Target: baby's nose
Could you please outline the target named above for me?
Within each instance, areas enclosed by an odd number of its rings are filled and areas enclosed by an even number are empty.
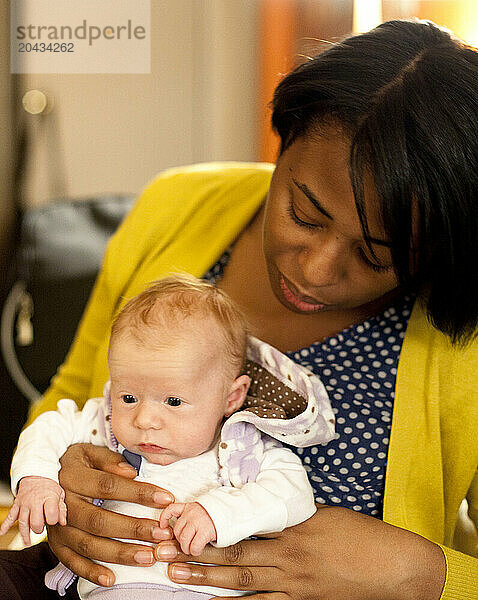
[[[160,429],[162,426],[162,420],[160,412],[157,408],[144,405],[138,408],[135,418],[135,424],[138,428],[143,429]]]

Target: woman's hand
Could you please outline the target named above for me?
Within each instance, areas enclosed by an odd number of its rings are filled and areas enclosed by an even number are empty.
[[[277,534],[265,536],[258,540],[244,541],[233,546],[221,549],[208,546],[195,561],[217,565],[213,567],[183,562],[171,564],[168,568],[169,577],[175,582],[222,587],[243,590],[258,590],[251,598],[255,600],[395,600],[407,599],[439,600],[445,578],[445,560],[440,547],[417,535],[345,508],[318,506],[318,512],[307,521]],[[164,541],[155,548],[156,558],[166,562],[191,560],[188,556],[180,553],[175,541]]]
[[[150,566],[154,563],[152,548],[138,544],[119,542],[109,538],[125,538],[155,543],[172,538],[171,528],[160,529],[158,521],[125,516],[92,505],[92,498],[120,500],[158,508],[164,507],[174,500],[173,495],[151,484],[133,481],[136,474],[135,469],[126,463],[121,455],[105,448],[87,444],[78,444],[70,447],[61,459],[60,484],[64,490],[68,513],[67,526],[48,526],[48,541],[56,557],[77,575],[103,586],[114,585],[114,576],[110,569],[92,562],[93,560],[130,565]]]

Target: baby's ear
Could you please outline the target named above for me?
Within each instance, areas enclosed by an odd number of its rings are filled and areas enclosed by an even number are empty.
[[[241,375],[235,379],[229,390],[225,412],[225,416],[228,417],[241,408],[245,400],[251,381],[250,377],[246,375]]]

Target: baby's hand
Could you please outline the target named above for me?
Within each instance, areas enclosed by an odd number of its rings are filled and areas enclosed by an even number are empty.
[[[14,503],[0,529],[0,535],[5,534],[18,518],[21,537],[26,545],[31,545],[30,529],[37,533],[41,533],[45,526],[45,522],[50,525],[58,524],[66,525],[66,515],[67,509],[64,500],[65,494],[59,484],[48,478],[33,476],[28,476],[21,479]]]
[[[217,533],[213,522],[206,510],[197,502],[191,503],[173,503],[168,505],[161,513],[159,523],[160,528],[164,528],[168,527],[169,519],[177,516],[177,520],[173,528],[174,534],[180,545],[183,553],[197,556],[201,554],[206,544],[217,539]]]

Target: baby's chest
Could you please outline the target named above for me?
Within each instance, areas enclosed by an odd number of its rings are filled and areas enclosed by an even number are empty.
[[[200,477],[194,473],[190,473],[188,476],[178,477],[167,476],[153,479],[140,476],[136,477],[136,481],[145,481],[153,484],[170,492],[174,495],[176,502],[193,502],[200,496],[220,486],[217,478],[212,478]],[[157,509],[128,502],[122,502],[115,500],[105,500],[103,507],[114,512],[135,517],[142,517],[152,519],[158,519],[162,509]]]
[[[188,460],[183,460],[170,465],[166,468],[146,463],[141,465],[140,471],[137,480],[152,483],[169,491],[175,496],[176,501],[183,502],[192,501],[199,496],[211,490],[220,486],[219,479],[219,467],[216,461],[209,460],[201,461],[194,461],[194,465]]]
[[[220,487],[218,468],[210,464],[199,468],[197,464],[194,469],[189,468],[176,462],[177,468],[159,468],[155,465],[142,465],[136,480],[154,484],[172,493],[177,502],[191,502],[213,489]],[[162,510],[120,501],[109,500],[104,502],[104,508],[118,513],[137,517],[158,518]]]

